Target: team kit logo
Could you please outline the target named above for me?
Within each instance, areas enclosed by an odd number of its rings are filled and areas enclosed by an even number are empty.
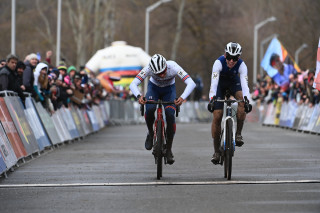
[[[212,76],[212,77],[214,80],[218,79],[219,74],[215,72],[214,72]]]
[[[181,69],[178,73],[178,74],[180,77],[181,79],[184,75],[184,73]]]

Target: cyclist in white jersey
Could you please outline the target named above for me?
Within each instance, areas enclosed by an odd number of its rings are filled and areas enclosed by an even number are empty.
[[[221,123],[223,115],[223,102],[213,102],[216,100],[223,99],[225,98],[226,90],[229,89],[234,97],[238,100],[244,100],[244,102],[239,102],[237,112],[237,121],[236,138],[235,140],[236,146],[242,146],[244,143],[243,139],[241,135],[242,130],[244,121],[246,117],[246,113],[250,112],[252,108],[247,98],[250,95],[247,80],[248,80],[247,73],[247,67],[243,60],[239,58],[242,53],[242,49],[239,43],[231,42],[226,45],[225,50],[225,54],[221,56],[215,61],[213,65],[212,72],[211,85],[209,94],[210,102],[208,105],[208,110],[213,113],[213,118],[211,130],[215,152],[212,158],[211,162],[217,165],[220,161],[221,154],[219,149],[220,143]]]
[[[145,118],[148,129],[147,137],[145,143],[145,147],[147,150],[151,150],[153,145],[153,137],[154,133],[153,126],[155,119],[155,115],[156,105],[148,104],[145,102],[149,100],[157,101],[159,99],[169,102],[174,100],[175,105],[164,105],[167,125],[167,164],[174,164],[174,157],[172,153],[172,143],[176,129],[175,116],[176,105],[180,106],[193,90],[196,85],[189,75],[174,61],[167,61],[164,57],[159,54],[155,54],[151,59],[149,65],[143,68],[130,85],[130,89],[135,96],[137,97],[140,104],[145,104],[146,106]],[[179,76],[187,86],[181,96],[176,100],[175,76]],[[145,100],[138,87],[144,80],[147,76],[151,76],[149,81]]]

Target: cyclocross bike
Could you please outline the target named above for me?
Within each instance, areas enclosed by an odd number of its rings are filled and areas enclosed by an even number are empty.
[[[154,155],[155,160],[155,164],[157,164],[157,178],[159,181],[162,176],[162,170],[163,160],[165,165],[167,163],[166,154],[166,130],[164,121],[163,116],[163,107],[161,107],[165,104],[169,104],[168,105],[174,104],[174,102],[165,102],[159,99],[158,101],[147,101],[146,104],[157,104],[157,117],[154,124],[154,131],[153,146],[153,150],[152,154]],[[140,105],[141,116],[144,116],[144,105]],[[180,110],[180,106],[176,106],[176,117],[178,117],[178,114]]]
[[[234,156],[235,146],[235,131],[234,118],[233,120],[234,115],[232,115],[232,104],[235,103],[243,102],[245,101],[241,100],[230,99],[230,92],[228,89],[225,96],[225,100],[215,100],[215,102],[222,102],[225,104],[226,108],[225,114],[225,118],[223,122],[223,128],[221,132],[220,140],[221,148],[220,146],[221,155],[221,159],[220,164],[223,165],[224,163],[224,177],[228,179],[229,180],[231,179],[232,167],[232,157]],[[223,139],[223,144],[222,141],[222,137]]]

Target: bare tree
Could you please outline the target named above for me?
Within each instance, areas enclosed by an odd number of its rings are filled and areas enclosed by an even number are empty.
[[[183,16],[185,4],[185,0],[180,0],[180,4],[178,14],[178,18],[176,30],[175,38],[173,43],[171,55],[171,59],[174,60],[176,59],[177,49],[179,45],[181,37],[183,21]]]

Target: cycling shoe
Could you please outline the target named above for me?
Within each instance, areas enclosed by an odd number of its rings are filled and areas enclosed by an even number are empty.
[[[216,165],[219,164],[220,164],[221,153],[217,152],[215,152],[211,160],[212,163]]]
[[[153,146],[153,138],[151,134],[150,136],[149,132],[146,138],[145,144],[145,148],[148,150],[151,150]]]
[[[237,134],[236,137],[235,142],[236,146],[240,147],[244,144],[243,137],[239,134]]]
[[[171,165],[175,162],[174,157],[171,150],[167,150],[166,153],[167,163]]]

